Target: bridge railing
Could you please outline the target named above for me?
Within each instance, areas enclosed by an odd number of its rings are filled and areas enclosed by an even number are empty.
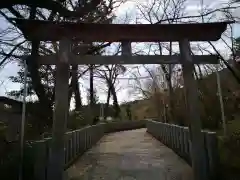
[[[188,127],[186,127],[170,124],[159,122],[148,120],[146,125],[147,127],[147,132],[163,143],[171,149],[177,154],[184,159],[191,165],[191,146],[190,135]],[[204,137],[205,155],[204,153],[205,159],[205,165],[207,170],[207,174],[210,180],[211,179],[216,179],[218,171],[219,160],[217,136],[215,132],[203,131],[202,132]]]
[[[147,131],[157,139],[176,152],[180,156],[186,160],[191,165],[191,145],[189,129],[185,127],[148,120],[143,120],[141,121],[130,121],[114,122],[98,124],[93,126],[88,126],[81,129],[69,132],[66,133],[65,146],[65,169],[67,169],[77,158],[94,145],[107,133],[134,129],[143,128],[147,125]],[[51,137],[43,140],[33,142],[27,149],[25,154],[28,160],[24,167],[26,168],[26,175],[24,179],[39,180],[47,180],[49,153],[51,142]],[[218,161],[218,156],[217,137],[214,132],[203,131],[204,138],[205,142],[205,151],[206,149],[205,158],[205,165],[207,168],[207,172],[210,179],[214,179],[216,177]]]
[[[66,133],[65,146],[64,151],[65,149],[65,158],[64,156],[65,164],[65,169],[67,169],[77,158],[94,145],[107,133],[133,129],[142,128],[146,127],[146,121],[142,120],[143,121],[127,121],[115,122],[103,123],[92,126],[88,126],[81,129],[69,132]],[[47,180],[48,167],[51,138],[47,138],[39,141],[32,142],[30,146],[26,149],[26,159],[29,159],[25,165],[26,172],[25,179],[38,180]]]
[[[64,149],[65,153],[64,161],[65,159],[65,168],[67,168],[73,163],[76,158],[92,147],[92,145],[96,144],[99,139],[104,135],[104,125],[96,125],[94,126],[88,126],[84,128],[66,133],[65,145]],[[49,154],[51,143],[51,138],[46,138],[46,139],[38,141],[33,142],[33,143],[29,150],[32,154],[31,160],[32,158],[31,165],[27,163],[28,168],[26,170],[26,174],[27,172],[29,177],[29,172],[32,172],[32,176],[31,179],[40,180],[46,180],[48,171]]]

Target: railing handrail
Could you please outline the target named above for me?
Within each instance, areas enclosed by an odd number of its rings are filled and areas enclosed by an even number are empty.
[[[183,126],[176,124],[167,123],[159,121],[155,121],[151,119],[145,119],[145,120],[150,122],[159,123],[167,125],[176,126],[176,127],[185,128],[189,129],[189,127],[185,126]],[[213,134],[217,134],[215,133],[217,132],[206,129],[202,129],[202,132],[210,133]]]

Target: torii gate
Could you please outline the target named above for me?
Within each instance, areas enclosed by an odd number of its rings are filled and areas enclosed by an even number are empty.
[[[219,59],[215,56],[202,55],[204,56],[191,56],[190,47],[190,41],[215,41],[219,39],[230,22],[212,23],[182,24],[141,24],[135,25],[131,24],[99,24],[87,23],[55,22],[36,20],[31,20],[15,19],[17,26],[22,30],[27,40],[52,41],[60,41],[60,48],[57,54],[46,56],[41,56],[36,60],[41,64],[53,64],[57,65],[56,78],[55,107],[53,123],[53,132],[50,156],[48,179],[52,179],[63,180],[64,152],[64,143],[68,112],[68,93],[69,65],[78,64],[168,64],[182,64],[183,70],[183,75],[186,92],[188,113],[191,130],[191,137],[192,145],[191,149],[192,155],[192,164],[195,180],[207,180],[204,153],[204,138],[201,132],[201,125],[200,114],[198,110],[198,91],[193,72],[194,64],[217,64]],[[71,53],[70,46],[70,40],[92,42],[122,42],[122,56],[93,56],[89,55],[81,56],[77,56]],[[179,42],[181,56],[131,56],[131,42],[168,42],[175,41]]]

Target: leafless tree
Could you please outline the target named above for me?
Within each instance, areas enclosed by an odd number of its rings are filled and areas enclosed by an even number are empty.
[[[225,21],[230,21],[234,20],[237,21],[240,17],[234,17],[232,11],[240,8],[239,4],[235,3],[228,3],[212,8],[206,7],[202,4],[200,4],[199,12],[194,12],[194,15],[189,14],[186,8],[188,1],[186,0],[166,0],[162,1],[156,0],[146,1],[148,2],[139,3],[137,7],[139,15],[138,13],[137,23],[143,23],[147,22],[152,24],[161,23],[171,23],[202,22]],[[238,73],[236,69],[230,65],[229,61],[229,55],[233,56],[232,60],[234,61],[234,49],[232,43],[234,40],[232,37],[232,26],[229,26],[228,30],[224,34],[219,42],[225,45],[226,47],[224,51],[228,51],[228,56],[222,55],[223,51],[218,49],[217,43],[208,42],[206,43],[192,43],[192,54],[217,54],[221,60],[221,65],[225,65],[222,67],[227,67],[238,82],[240,82]],[[166,82],[168,86],[169,99],[170,103],[170,114],[173,115],[174,105],[173,101],[175,100],[173,91],[175,91],[173,87],[177,89],[183,85],[182,75],[182,71],[180,66],[174,66],[162,65],[160,66],[165,77]],[[144,46],[145,50],[144,51],[150,54],[167,54],[171,55],[179,53],[178,44],[174,44],[172,41],[168,43],[152,43]],[[215,72],[215,68],[210,65],[195,65],[195,78],[201,79],[208,74]],[[137,82],[136,80],[135,85],[145,94],[147,94],[145,89],[142,88],[142,84],[136,75]],[[152,68],[147,67],[150,72]],[[154,78],[151,78],[152,83]],[[170,119],[174,119],[174,116],[173,117]]]
[[[53,42],[49,43],[37,41],[29,42],[25,40],[21,31],[17,29],[14,22],[11,18],[12,17],[27,19],[35,19],[53,21],[62,21],[66,20],[69,21],[103,23],[110,23],[114,17],[113,10],[120,5],[123,1],[117,0],[111,0],[102,2],[98,0],[88,1],[76,1],[72,0],[56,1],[37,1],[35,4],[27,0],[20,1],[14,1],[6,2],[5,4],[1,3],[2,6],[0,11],[0,15],[5,18],[5,26],[0,31],[0,64],[2,69],[7,62],[15,61],[21,63],[23,62],[22,55],[30,55],[27,62],[29,81],[30,86],[29,89],[35,95],[41,106],[41,111],[43,107],[46,113],[42,114],[47,116],[41,118],[46,120],[51,127],[52,111],[54,100],[55,66],[39,66],[36,61],[37,55],[44,55],[56,53],[58,49],[58,42]],[[74,93],[75,97],[76,107],[79,108],[81,104],[79,85],[78,81],[80,77],[88,71],[88,67],[82,67],[81,69],[87,69],[82,71],[76,66],[71,67],[69,90],[69,103]],[[99,51],[103,48],[109,45],[108,43],[99,45],[99,44],[89,45],[86,52],[82,52],[82,48],[83,44],[80,42],[73,42],[72,47],[73,52],[77,54],[93,54]],[[21,83],[22,78],[16,79]],[[24,74],[20,72],[20,75]]]

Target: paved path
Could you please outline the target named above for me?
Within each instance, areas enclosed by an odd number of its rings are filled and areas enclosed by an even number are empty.
[[[67,180],[193,180],[191,168],[179,157],[171,150],[155,139],[147,133],[145,129],[119,132],[107,135],[101,139],[101,141],[94,147],[87,152],[72,166],[65,172]]]

